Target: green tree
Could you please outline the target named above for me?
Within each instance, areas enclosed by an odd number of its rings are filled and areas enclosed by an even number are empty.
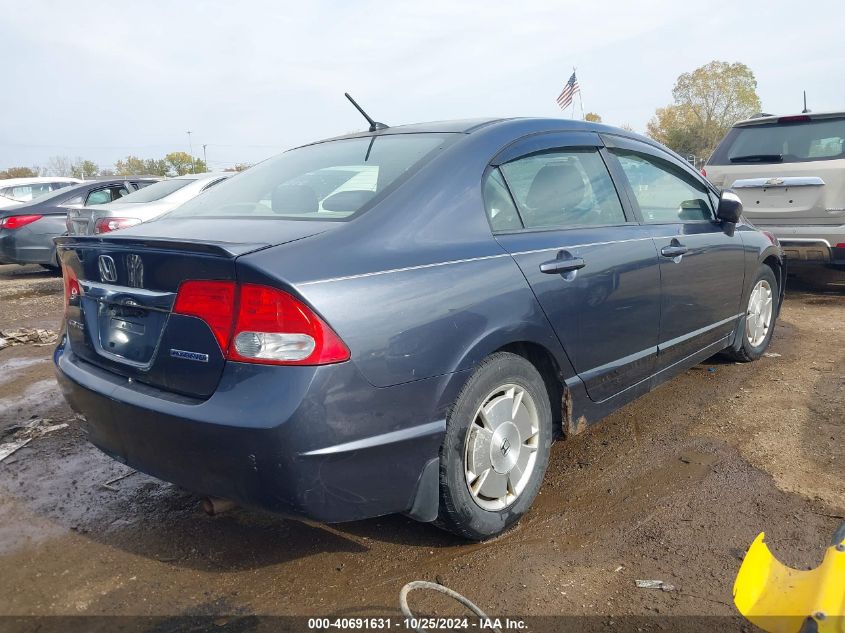
[[[145,173],[145,161],[133,155],[129,155],[124,159],[117,161],[114,166],[114,171],[117,175],[122,176],[139,175]]]
[[[152,175],[164,177],[168,175],[169,165],[165,159],[146,159],[144,162],[143,175]]]
[[[603,118],[598,114],[594,112],[588,112],[584,117],[585,121],[601,123]]]
[[[648,135],[684,156],[691,155],[707,158],[735,122],[749,117],[761,109],[761,103],[756,91],[757,84],[753,72],[745,64],[714,61],[678,77],[673,90],[674,103],[658,109],[647,126]]]
[[[84,160],[78,157],[72,168],[72,176],[81,179],[92,178],[98,175],[99,171],[99,166],[89,160]]]
[[[173,175],[183,175],[191,173],[201,173],[206,171],[206,165],[201,159],[193,158],[188,153],[179,151],[180,152],[172,152],[166,155],[164,159],[168,164]]]
[[[37,177],[39,174],[37,168],[23,167],[11,167],[0,172],[0,179],[15,178]]]

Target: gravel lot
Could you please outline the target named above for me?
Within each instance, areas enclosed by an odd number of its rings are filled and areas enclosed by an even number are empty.
[[[225,630],[226,617],[241,614],[351,615],[372,614],[398,615],[398,589],[412,579],[437,580],[468,596],[492,614],[709,615],[734,615],[730,590],[744,550],[761,530],[782,562],[804,568],[816,567],[845,508],[845,290],[811,291],[791,286],[770,351],[778,355],[743,365],[712,358],[571,440],[555,444],[545,484],[532,511],[515,530],[489,544],[468,544],[431,527],[398,516],[335,526],[314,526],[240,509],[213,518],[203,514],[198,497],[139,472],[105,487],[101,484],[131,471],[86,443],[57,389],[50,360],[52,346],[18,346],[0,351],[0,433],[35,416],[70,425],[33,441],[0,464],[0,615],[210,615]],[[34,267],[0,266],[0,330],[24,326],[56,329],[62,308],[61,279]],[[447,601],[422,595],[414,602],[421,610],[443,614],[460,612]],[[674,592],[636,589],[634,579],[661,579],[675,586]]]

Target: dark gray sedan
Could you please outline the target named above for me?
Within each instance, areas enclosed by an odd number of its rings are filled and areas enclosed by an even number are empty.
[[[53,238],[66,233],[66,218],[69,210],[112,202],[151,183],[158,182],[156,178],[123,178],[108,180],[94,180],[61,189],[52,193],[41,196],[30,202],[6,208],[0,207],[0,264],[37,264],[54,269],[58,266]]]
[[[400,512],[477,540],[499,534],[526,513],[541,485],[554,437],[568,437],[718,351],[744,362],[760,358],[770,341],[782,296],[785,272],[778,241],[743,221],[737,196],[718,192],[681,158],[648,139],[612,127],[565,120],[513,119],[445,122],[383,129],[302,146],[252,168],[156,220],[109,235],[58,238],[66,292],[66,327],[55,353],[58,377],[70,405],[84,414],[89,440],[119,461],[202,494],[331,523]]]

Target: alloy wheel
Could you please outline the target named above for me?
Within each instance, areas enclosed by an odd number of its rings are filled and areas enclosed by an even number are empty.
[[[773,307],[773,293],[768,280],[762,279],[754,287],[750,296],[746,315],[745,336],[752,347],[758,347],[766,338],[772,323]]]
[[[507,384],[495,389],[486,396],[476,414],[466,434],[464,462],[466,483],[475,503],[485,510],[497,511],[506,508],[515,502],[530,480],[536,463],[538,443],[540,438],[539,418],[535,404],[529,392],[519,385]]]

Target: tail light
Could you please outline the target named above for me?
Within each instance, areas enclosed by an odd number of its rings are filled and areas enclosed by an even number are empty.
[[[75,272],[70,268],[66,266],[62,266],[65,304],[65,315],[70,305],[78,305],[79,298],[81,294],[81,290],[79,282]]]
[[[13,215],[0,219],[0,228],[3,228],[13,230],[19,229],[27,225],[39,220],[44,216],[40,215]]]
[[[777,124],[807,122],[811,121],[811,117],[807,115],[793,115],[789,116],[778,117]]]
[[[198,317],[208,324],[216,338],[221,350],[227,351],[231,334],[237,288],[235,283],[230,281],[199,281],[194,280],[183,282],[179,288],[173,310],[174,313]]]
[[[226,359],[244,362],[286,365],[320,365],[347,361],[350,356],[349,350],[333,330],[309,307],[289,294],[274,288],[253,284],[237,284],[225,281],[191,281],[181,283],[173,312],[198,317],[205,321],[212,330]]]
[[[837,243],[835,247],[836,248],[845,248],[845,243]]]
[[[706,178],[707,178],[707,173],[705,168],[703,166],[700,170],[701,175]]]
[[[761,231],[769,240],[773,245],[777,245],[778,241],[775,235],[772,233],[768,231]]]
[[[99,234],[106,233],[136,225],[142,222],[137,218],[100,218],[95,221],[94,233]]]

